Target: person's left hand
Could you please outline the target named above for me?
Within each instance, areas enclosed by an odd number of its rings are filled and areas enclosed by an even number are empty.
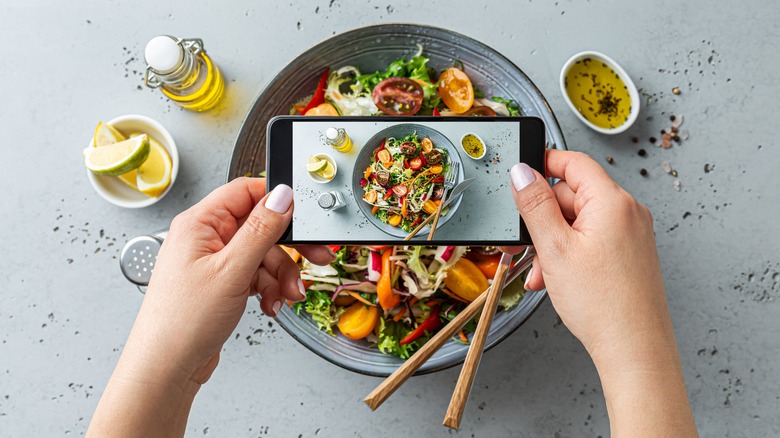
[[[176,367],[171,372],[187,375],[195,382],[201,384],[207,381],[217,364],[221,348],[240,320],[250,296],[259,293],[262,297],[260,307],[268,316],[276,316],[285,300],[298,301],[305,299],[305,292],[297,266],[284,250],[275,245],[292,218],[293,204],[291,187],[279,185],[267,197],[265,179],[239,178],[215,190],[200,202],[176,217],[158,255],[151,281],[126,349],[141,346],[145,357]],[[302,246],[297,249],[314,264],[328,264],[334,259],[333,254],[326,246]]]

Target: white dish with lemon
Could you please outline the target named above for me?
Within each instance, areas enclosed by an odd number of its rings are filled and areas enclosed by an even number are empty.
[[[114,205],[127,208],[140,208],[152,205],[164,197],[170,190],[178,174],[179,160],[175,142],[167,130],[153,119],[139,115],[124,115],[98,125],[88,147],[84,151],[88,177],[93,187],[99,195]]]
[[[330,182],[335,176],[337,172],[337,165],[334,159],[329,154],[317,154],[309,157],[306,168],[311,179],[316,182],[322,184]]]

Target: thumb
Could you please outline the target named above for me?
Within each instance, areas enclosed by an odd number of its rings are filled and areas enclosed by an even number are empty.
[[[275,244],[288,227],[292,217],[293,192],[290,186],[280,184],[256,204],[252,211],[221,253],[228,257],[230,264],[234,265],[236,269],[247,272],[247,278],[251,278],[262,262],[268,252]]]
[[[524,163],[517,163],[511,169],[510,174],[516,206],[528,229],[535,247],[542,257],[560,253],[572,231],[564,217],[555,195],[547,180],[540,174]]]

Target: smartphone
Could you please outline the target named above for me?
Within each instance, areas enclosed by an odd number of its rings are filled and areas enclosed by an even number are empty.
[[[375,244],[402,245],[519,245],[532,244],[527,228],[517,211],[512,195],[509,171],[516,162],[524,162],[544,175],[545,127],[541,119],[532,117],[318,117],[280,116],[272,119],[267,125],[267,186],[269,190],[280,184],[290,185],[294,192],[294,214],[290,225],[280,240],[279,244],[333,244],[352,245]],[[431,241],[427,240],[434,221],[436,228]],[[434,219],[437,209],[441,212],[438,221]],[[417,233],[409,240],[409,235],[417,229]]]

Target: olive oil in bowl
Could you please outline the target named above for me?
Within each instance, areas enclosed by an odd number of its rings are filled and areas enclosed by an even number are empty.
[[[611,134],[625,131],[635,120],[639,109],[638,93],[633,83],[622,68],[609,58],[596,52],[584,52],[571,58],[566,64],[561,74],[561,88],[569,105],[580,117],[587,124],[599,132]]]

